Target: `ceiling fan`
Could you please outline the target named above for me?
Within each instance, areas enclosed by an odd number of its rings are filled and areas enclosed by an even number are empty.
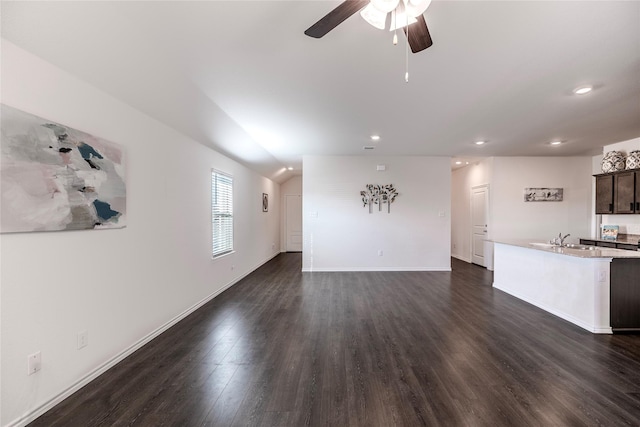
[[[402,27],[407,37],[410,47],[413,53],[419,52],[433,45],[423,14],[432,0],[346,0],[310,27],[304,33],[310,37],[321,38],[359,10],[362,17],[373,26],[380,29],[388,28],[392,32]],[[394,36],[394,45],[397,40]]]

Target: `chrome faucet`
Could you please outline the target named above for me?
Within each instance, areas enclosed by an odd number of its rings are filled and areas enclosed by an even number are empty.
[[[565,239],[571,235],[569,234],[564,235],[566,236],[562,236],[562,233],[559,233],[558,237],[555,238],[550,241],[550,243],[554,245],[561,246],[561,247],[565,245]]]

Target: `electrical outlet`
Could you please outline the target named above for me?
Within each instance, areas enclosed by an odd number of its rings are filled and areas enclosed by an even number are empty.
[[[27,356],[28,360],[28,375],[31,375],[41,370],[42,363],[41,358],[41,352],[37,352]]]
[[[598,273],[598,281],[604,283],[602,282],[606,282],[607,277],[606,273],[608,273],[604,270],[599,270]]]
[[[77,349],[79,350],[87,346],[88,344],[88,333],[87,329],[77,333]]]

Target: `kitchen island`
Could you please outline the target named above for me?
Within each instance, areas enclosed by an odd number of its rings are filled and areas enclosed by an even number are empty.
[[[640,252],[600,247],[588,247],[577,245],[573,247],[561,247],[534,241],[505,241],[494,241],[494,287],[536,306],[594,333],[607,333],[640,330]]]

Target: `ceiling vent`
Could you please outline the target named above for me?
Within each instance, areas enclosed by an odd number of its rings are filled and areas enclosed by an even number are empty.
[[[372,150],[376,147],[372,146],[363,146],[363,149],[366,150]]]

